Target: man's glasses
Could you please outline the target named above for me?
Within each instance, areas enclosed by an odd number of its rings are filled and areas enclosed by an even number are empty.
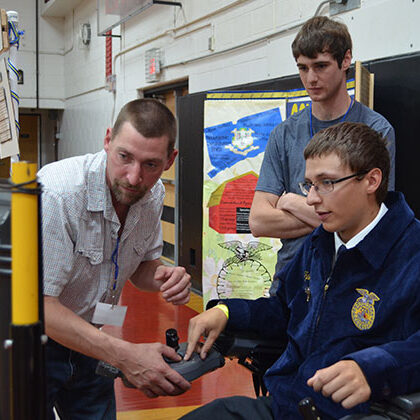
[[[351,175],[341,178],[333,180],[326,179],[312,183],[313,182],[300,182],[299,185],[302,193],[306,196],[309,194],[311,188],[314,187],[316,192],[320,194],[328,194],[334,190],[334,185],[341,182],[349,179],[367,174],[370,171],[364,170],[366,171],[361,171]]]

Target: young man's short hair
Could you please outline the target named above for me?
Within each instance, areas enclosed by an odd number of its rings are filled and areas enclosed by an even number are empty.
[[[346,25],[324,16],[317,16],[307,20],[295,38],[292,44],[292,50],[295,60],[301,55],[311,58],[315,58],[319,54],[326,53],[330,53],[337,62],[340,69],[345,55],[348,50],[352,51],[352,41]]]
[[[174,151],[177,130],[175,118],[170,110],[162,103],[154,99],[147,98],[145,99],[138,99],[127,103],[121,110],[113,127],[111,140],[118,134],[123,124],[127,121],[131,123],[136,130],[146,138],[167,136],[168,140],[168,156]]]
[[[388,189],[388,181],[390,169],[390,158],[385,139],[379,133],[363,123],[343,122],[324,129],[316,133],[304,150],[304,156],[305,160],[312,158],[326,156],[334,153],[339,157],[343,164],[348,166],[354,173],[365,171],[369,171],[375,168],[379,168],[382,173],[382,181],[376,192],[376,199],[378,204],[381,204],[385,199]]]

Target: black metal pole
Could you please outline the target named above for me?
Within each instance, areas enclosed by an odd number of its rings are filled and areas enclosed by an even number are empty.
[[[45,374],[44,371],[42,339],[43,331],[42,322],[35,323],[37,324],[23,325],[11,325],[10,334],[12,338],[11,353],[11,370],[13,374],[11,380],[13,395],[12,420],[44,420],[46,416],[45,404],[44,379]]]
[[[10,377],[10,368],[9,364],[10,354],[4,345],[5,341],[9,338],[9,327],[11,320],[11,250],[10,217],[11,193],[5,191],[8,185],[6,179],[0,179],[0,276],[0,391],[0,420],[9,420],[11,417],[11,400]]]
[[[3,343],[9,338],[9,325],[11,321],[11,268],[10,270],[11,259],[10,255],[11,249],[10,245],[1,243],[0,248],[0,319],[0,381],[0,420],[8,420],[11,418],[10,401],[11,397],[10,382],[10,370],[9,363],[10,355]],[[9,228],[3,224],[0,227],[2,239],[4,239],[4,230]],[[10,236],[10,232],[6,235]],[[10,238],[6,239],[10,242]]]

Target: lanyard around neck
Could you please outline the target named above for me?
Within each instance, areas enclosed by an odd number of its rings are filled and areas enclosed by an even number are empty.
[[[314,134],[313,131],[313,121],[312,106],[312,102],[310,102],[310,132],[311,138],[312,138]],[[340,123],[346,120],[346,118],[354,102],[353,97],[351,97],[351,101],[349,106],[347,110],[344,115],[339,122]]]
[[[118,260],[118,255],[120,238],[118,236],[116,246],[112,254],[111,259],[114,265],[114,280],[112,288],[113,291],[115,291],[117,285],[119,269]]]

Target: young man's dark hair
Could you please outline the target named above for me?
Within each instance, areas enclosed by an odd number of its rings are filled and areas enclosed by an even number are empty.
[[[136,130],[146,138],[168,136],[168,157],[175,148],[176,132],[176,122],[175,118],[168,108],[158,101],[150,98],[138,99],[127,103],[121,110],[113,127],[111,140],[117,135],[123,123],[127,121],[131,123]]]
[[[329,52],[337,62],[340,69],[345,54],[348,50],[352,51],[352,41],[346,25],[342,23],[332,20],[324,16],[316,16],[306,22],[303,26],[292,44],[292,50],[295,60],[301,55],[311,58],[315,58],[317,54]]]
[[[344,122],[319,131],[305,148],[304,153],[305,160],[311,158],[325,156],[334,152],[339,157],[344,164],[348,165],[351,170],[356,173],[364,171],[368,171],[374,168],[379,168],[382,173],[382,180],[380,185],[376,192],[376,198],[378,204],[382,203],[387,195],[390,166],[390,160],[389,153],[386,146],[386,140],[376,131],[362,123],[352,123]]]

